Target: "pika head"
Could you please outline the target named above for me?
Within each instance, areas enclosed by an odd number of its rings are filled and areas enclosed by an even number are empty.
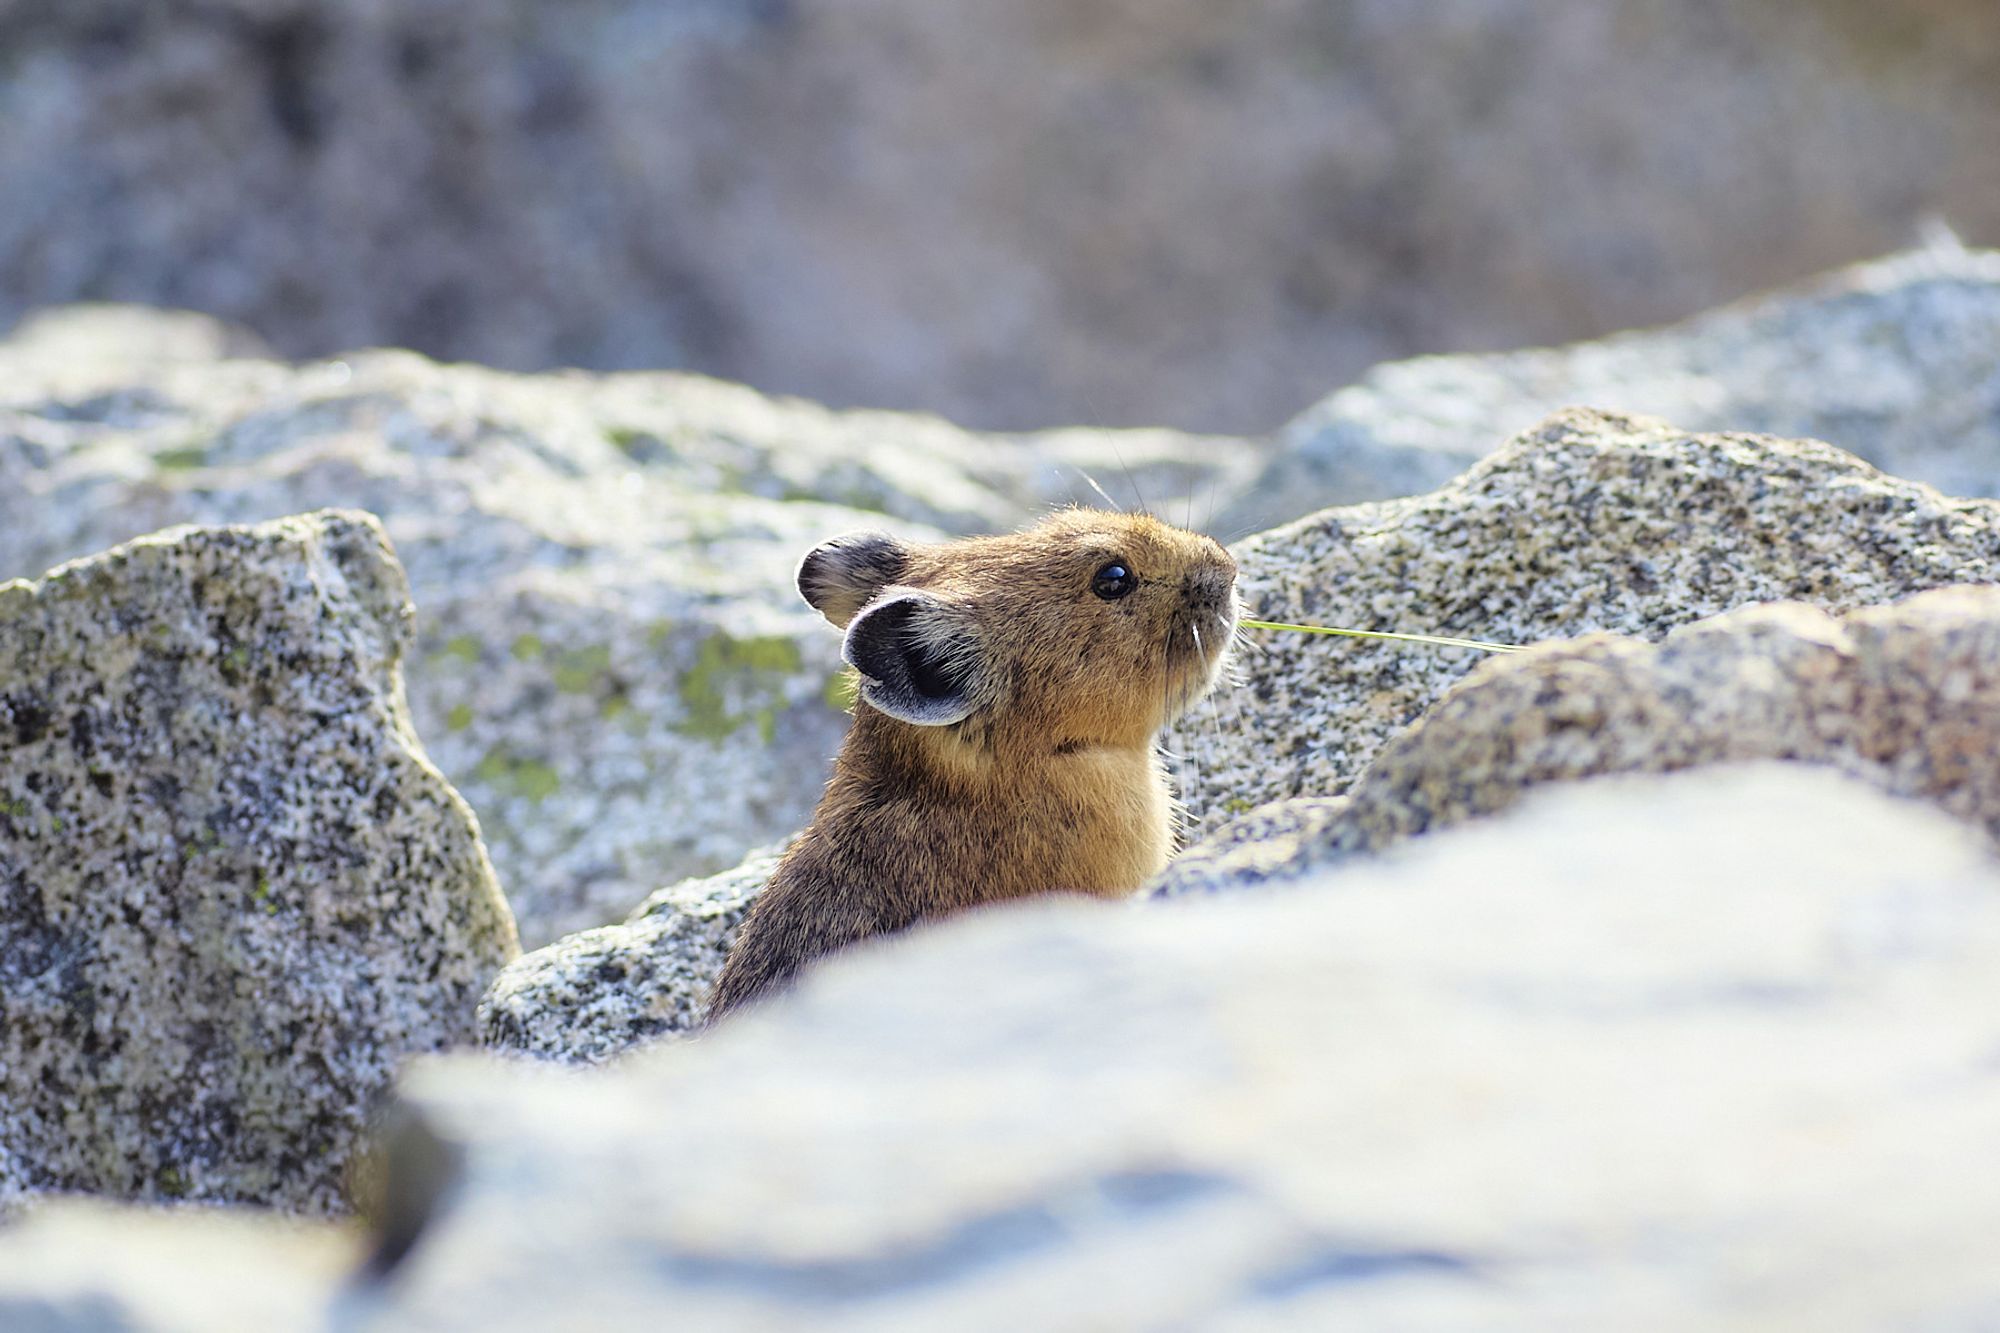
[[[918,546],[870,532],[829,541],[807,555],[797,577],[803,596],[844,634],[843,658],[861,674],[860,703],[811,826],[788,850],[737,938],[712,995],[710,1021],[784,986],[810,961],[856,941],[985,904],[1059,891],[1121,898],[1164,866],[1174,841],[1171,792],[1152,740],[1215,681],[1236,623],[1235,565],[1218,543],[1145,515],[1064,510],[1017,534]]]
[[[873,710],[912,727],[946,729],[957,739],[1054,747],[1141,746],[1210,689],[1222,665],[1236,622],[1235,563],[1217,542],[1145,515],[1070,508],[1015,534],[930,545],[909,545],[882,533],[864,533],[833,539],[809,553],[798,572],[803,597],[844,633],[843,656],[861,675],[860,698]]]

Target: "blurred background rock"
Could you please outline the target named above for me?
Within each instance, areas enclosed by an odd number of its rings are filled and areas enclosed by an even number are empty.
[[[1682,316],[1739,294],[1896,248],[1939,219],[1975,243],[2000,243],[2000,10],[1989,0],[1097,0],[565,0],[0,0],[0,329],[44,303],[112,299],[193,308],[242,322],[291,357],[383,343],[515,369],[687,367],[840,404],[934,409],[975,427],[1152,423],[1215,431],[1263,431],[1383,358],[1564,340]]]

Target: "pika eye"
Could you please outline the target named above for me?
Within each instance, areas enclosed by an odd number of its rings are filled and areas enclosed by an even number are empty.
[[[1091,586],[1095,595],[1107,601],[1120,599],[1134,590],[1138,583],[1138,577],[1121,562],[1114,561],[1101,566],[1093,576]]]

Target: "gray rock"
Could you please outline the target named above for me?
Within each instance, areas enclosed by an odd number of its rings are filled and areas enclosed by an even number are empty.
[[[186,321],[162,319],[154,358],[79,355],[54,319],[20,344],[0,344],[0,575],[28,574],[174,522],[252,522],[335,503],[379,513],[406,563],[423,616],[407,673],[413,716],[440,767],[476,808],[529,945],[621,918],[660,883],[722,869],[806,822],[847,719],[836,679],[838,638],[795,594],[792,576],[801,553],[839,531],[888,526],[914,538],[1014,526],[1050,502],[1091,496],[1086,472],[1118,496],[1225,494],[1259,465],[1255,450],[1220,450],[1167,431],[979,437],[932,418],[832,411],[686,375],[514,376],[383,352],[299,368],[256,360],[189,360]],[[142,317],[126,311],[117,349],[143,345]]]
[[[0,1325],[13,1333],[300,1333],[326,1327],[343,1280],[358,1258],[357,1237],[330,1224],[212,1209],[138,1210],[82,1200],[45,1203],[27,1221],[0,1233]]]
[[[35,304],[107,297],[193,307],[250,323],[290,356],[382,342],[500,366],[686,366],[828,401],[923,407],[984,424],[1137,421],[1259,431],[1384,358],[1559,341],[1677,317],[1900,244],[1926,216],[1944,216],[1988,243],[2000,237],[1999,14],[1989,1],[1746,3],[1741,0],[1499,0],[1446,6],[1340,0],[1030,0],[1008,5],[762,0],[427,1],[419,5],[308,0],[45,0],[0,7],[0,326]]]
[[[356,1329],[594,1327],[913,1329],[1094,1327],[1757,1328],[1979,1327],[2000,1308],[1989,1237],[2000,1233],[2000,1188],[1968,1166],[2000,1132],[2000,869],[1956,820],[1799,765],[1569,786],[1493,822],[1420,841],[1298,892],[1199,900],[1150,909],[1053,901],[979,913],[829,962],[795,994],[705,1037],[577,1076],[450,1058],[414,1070],[402,1097],[466,1154],[464,1170],[391,1280],[352,1309]]]
[[[1277,453],[1263,475],[1217,521],[1218,531],[1256,531],[1330,505],[1419,493],[1445,484],[1510,435],[1567,406],[1587,404],[1664,417],[1691,431],[1750,431],[1828,441],[1895,473],[1958,495],[2000,496],[2000,371],[1990,350],[2000,342],[2000,251],[1969,251],[1948,241],[1826,276],[1798,289],[1730,306],[1665,329],[1626,333],[1573,346],[1480,356],[1430,357],[1383,365],[1306,411],[1280,433]]]
[[[1733,434],[1693,435],[1658,422],[1577,411],[1560,415],[1521,436],[1444,489],[1425,496],[1329,510],[1236,547],[1245,605],[1265,619],[1369,629],[1427,632],[1527,645],[1605,630],[1656,640],[1672,628],[1749,603],[1796,599],[1837,613],[1940,586],[2000,581],[2000,502],[1948,499],[1926,486],[1889,477],[1829,445]],[[1483,659],[1476,651],[1250,631],[1255,650],[1240,655],[1241,686],[1222,690],[1184,721],[1173,743],[1184,754],[1183,793],[1201,828],[1281,797],[1339,795],[1381,748]]]
[[[1781,604],[1748,608],[1677,630],[1658,646],[1611,636],[1590,636],[1486,664],[1383,748],[1343,799],[1278,803],[1220,831],[1215,842],[1168,868],[1152,890],[1161,897],[1297,877],[1317,865],[1380,849],[1411,835],[1503,810],[1537,785],[1615,773],[1668,771],[1756,759],[1781,759],[1829,765],[1896,795],[1926,800],[2000,838],[2000,587],[1944,588],[1835,619],[1809,606]]]
[[[1182,851],[1141,892],[1141,897],[1163,899],[1190,894],[1233,890],[1296,879],[1305,868],[1339,859],[1338,853],[1326,852],[1347,826],[1350,798],[1342,797],[1297,797],[1270,802],[1229,820]]]
[[[775,868],[782,848],[753,853],[740,867],[704,879],[690,880],[655,891],[624,923],[575,933],[520,958],[498,974],[479,1007],[480,1044],[494,1050],[589,1064],[600,1063],[653,1040],[698,1029],[707,1012],[708,993],[755,898]]]
[[[478,994],[517,950],[514,928],[467,808],[425,757],[412,732],[399,677],[413,618],[405,579],[378,524],[364,514],[326,512],[255,527],[169,531],[57,569],[41,581],[0,584],[0,1107],[0,1148],[27,1187],[147,1198],[265,1202],[309,1212],[335,1211],[371,1105],[406,1056],[470,1040]]]

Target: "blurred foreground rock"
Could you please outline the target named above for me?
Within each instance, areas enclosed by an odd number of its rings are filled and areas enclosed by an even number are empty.
[[[1968,1164],[2000,1133],[2000,873],[1973,833],[1943,815],[1805,767],[1583,784],[1288,892],[1134,909],[1064,901],[989,912],[832,962],[797,993],[714,1034],[584,1076],[453,1058],[418,1069],[402,1093],[432,1132],[465,1152],[461,1179],[431,1197],[413,1249],[382,1285],[342,1305],[343,1327],[357,1329],[717,1328],[1394,1327],[1448,1328],[1978,1327],[2000,1304],[1989,1238],[2000,1231],[2000,1191]],[[110,1286],[127,1267],[130,1242],[111,1230],[87,1241]],[[0,1232],[0,1303],[47,1281],[3,1262],[17,1239]],[[423,1172],[436,1152],[404,1143],[388,1167]]]
[[[363,1253],[355,1230],[256,1213],[201,1209],[145,1211],[67,1199],[42,1205],[30,1219],[0,1234],[0,1327],[15,1333],[312,1333],[329,1328],[341,1285]]]
[[[256,527],[169,531],[51,571],[42,581],[0,583],[0,1159],[27,1188],[147,1198],[272,1203],[307,1212],[336,1211],[371,1105],[406,1056],[470,1040],[478,994],[517,949],[513,924],[467,808],[423,755],[410,728],[399,672],[411,638],[409,590],[379,525],[365,515],[329,511]]]
[[[252,522],[337,503],[378,513],[407,565],[422,616],[407,673],[413,719],[438,764],[476,809],[528,945],[623,917],[660,884],[733,866],[748,849],[792,834],[810,812],[847,719],[837,686],[838,638],[795,594],[792,575],[803,552],[838,531],[889,526],[911,537],[1008,529],[1050,503],[1092,498],[1091,476],[1123,500],[1228,496],[1259,464],[1253,449],[1162,432],[1057,432],[1029,437],[980,437],[931,418],[831,411],[688,375],[514,376],[383,351],[311,366],[215,358],[231,335],[180,315],[92,309],[46,317],[0,348],[0,577],[24,575],[176,522]]]
[[[1245,605],[1261,618],[1366,629],[1411,630],[1526,645],[1604,630],[1646,638],[1747,603],[1796,599],[1838,614],[1939,586],[2000,581],[2000,501],[1956,499],[1885,474],[1825,444],[1734,434],[1694,435],[1653,420],[1574,410],[1518,437],[1451,484],[1429,495],[1325,511],[1236,546]],[[1382,747],[1483,659],[1474,651],[1248,631],[1255,645],[1239,657],[1240,686],[1220,689],[1177,732],[1186,802],[1205,830],[1269,800],[1342,793]]]
[[[1757,431],[1833,443],[1898,476],[1928,483],[1952,495],[2000,496],[2000,378],[1993,351],[2000,343],[2000,251],[1967,251],[1949,241],[1825,276],[1791,291],[1744,301],[1664,329],[1623,333],[1567,347],[1410,360],[1382,365],[1308,410],[1279,432],[1269,468],[1215,520],[1218,532],[1254,532],[1330,505],[1414,494],[1442,486],[1491,451],[1499,440],[1567,407],[1590,405],[1663,417],[1690,431]]]

